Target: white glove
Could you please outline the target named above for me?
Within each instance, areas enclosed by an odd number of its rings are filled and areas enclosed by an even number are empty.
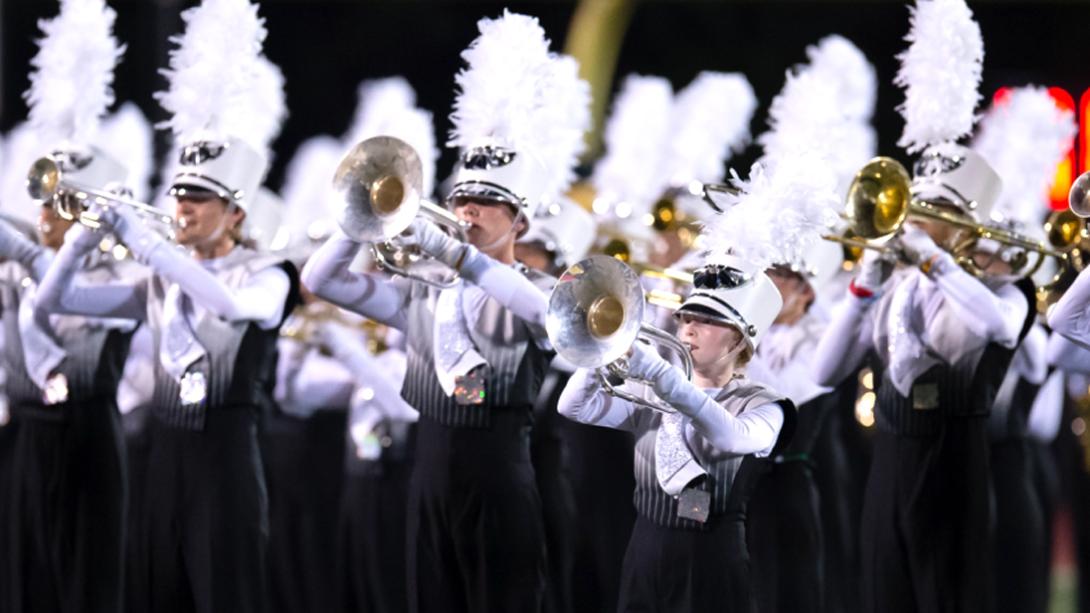
[[[100,229],[93,229],[82,224],[75,224],[65,233],[65,242],[72,244],[76,251],[82,254],[88,253],[97,247],[101,242],[105,233]]]
[[[854,281],[855,286],[875,294],[879,292],[891,273],[892,267],[882,254],[876,250],[867,249],[860,260],[857,274]]]
[[[466,245],[442,232],[436,225],[419,217],[412,222],[410,228],[411,234],[422,250],[448,266],[457,270],[460,266],[464,258],[464,252]]]
[[[156,233],[148,228],[135,212],[128,206],[108,206],[92,209],[98,216],[103,225],[117,236],[120,241],[126,245],[139,261],[146,263],[153,250],[161,244],[165,244],[164,239]]]
[[[919,264],[931,259],[935,256],[945,253],[940,249],[926,232],[915,226],[906,224],[904,231],[899,239],[902,251],[908,261],[914,264]]]
[[[628,373],[632,376],[647,381],[654,382],[661,378],[664,374],[673,369],[672,365],[662,358],[650,345],[637,341],[633,346],[628,361]]]

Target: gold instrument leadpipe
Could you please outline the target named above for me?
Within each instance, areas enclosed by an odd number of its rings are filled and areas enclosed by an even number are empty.
[[[856,175],[849,190],[844,217],[848,223],[852,237],[829,236],[825,238],[860,248],[891,251],[889,245],[876,244],[872,242],[897,236],[908,217],[930,219],[969,231],[973,239],[954,247],[951,251],[961,265],[977,276],[983,274],[972,261],[968,250],[977,239],[985,239],[1039,254],[1033,266],[1016,272],[1024,276],[1032,275],[1041,265],[1045,257],[1052,257],[1065,264],[1068,251],[1053,249],[1044,243],[1010,230],[978,222],[966,215],[940,209],[932,203],[914,198],[911,193],[911,180],[906,169],[897,161],[887,157],[877,157],[868,162]]]
[[[101,221],[96,214],[89,211],[92,202],[104,207],[111,206],[126,206],[131,208],[146,221],[157,225],[171,237],[176,227],[174,218],[149,204],[103,190],[80,184],[65,177],[60,164],[48,155],[35,160],[28,172],[26,183],[28,193],[32,199],[49,203],[63,219],[77,222],[88,227],[96,229],[101,226]]]

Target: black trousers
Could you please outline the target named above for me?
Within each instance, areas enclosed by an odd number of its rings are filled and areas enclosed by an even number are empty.
[[[862,583],[864,611],[879,613],[984,613],[992,611],[992,586],[993,544],[991,530],[989,460],[986,417],[944,417],[936,410],[932,418],[942,421],[931,434],[918,436],[898,435],[882,431],[876,434],[872,467],[865,497],[862,521]]]
[[[745,544],[745,530],[743,522],[719,520],[708,532],[680,530],[661,527],[643,516],[637,516],[622,568],[621,588],[617,610],[622,613],[703,613],[713,611],[727,613],[751,613],[756,611],[752,596],[749,562]]]
[[[258,410],[254,407],[211,407],[203,431],[192,431],[168,426],[153,417],[148,425],[149,449],[146,484],[145,533],[141,536],[146,557],[136,572],[142,572],[148,589],[148,602],[140,608],[151,613],[171,612],[186,613],[251,613],[265,610],[268,521],[267,494],[260,456],[257,430]]]
[[[123,552],[126,469],[119,415],[112,399],[103,399],[51,407],[15,407],[19,422],[12,457],[9,495],[10,515],[3,529],[7,530],[11,564],[5,610],[22,612],[120,612],[123,604]]]
[[[545,613],[569,613],[573,610],[572,591],[572,580],[574,568],[574,554],[578,537],[577,531],[578,519],[575,500],[569,476],[566,447],[561,431],[568,421],[556,412],[556,402],[550,402],[537,414],[532,439],[532,459],[538,488],[542,500],[544,525],[548,554],[548,568],[544,607]]]
[[[121,417],[124,432],[128,474],[128,502],[126,513],[125,563],[127,569],[139,569],[148,555],[141,549],[145,543],[143,536],[146,532],[144,512],[147,505],[145,492],[148,456],[150,452],[146,426],[148,417],[146,408],[139,408]],[[149,598],[145,573],[131,571],[125,572],[125,590],[126,610],[130,613],[143,613]]]
[[[575,526],[577,543],[574,552],[572,586],[574,611],[578,613],[599,613],[616,609],[620,587],[622,563],[636,517],[631,495],[635,487],[633,465],[633,438],[628,432],[567,421],[560,429],[569,453],[570,481],[573,490],[578,520]]]
[[[870,444],[864,429],[856,420],[854,410],[857,380],[853,377],[829,397],[828,415],[813,448],[814,475],[819,494],[824,552],[824,576],[825,610],[834,613],[860,613],[860,552],[859,533],[863,496],[869,465]]]
[[[410,487],[407,533],[407,554],[409,611],[475,613],[532,613],[540,610],[545,584],[546,562],[542,510],[529,453],[529,412],[524,410],[504,409],[494,411],[490,429],[450,428],[423,417],[418,424],[416,455]]]
[[[373,470],[348,472],[345,477],[340,508],[340,522],[338,542],[338,590],[341,602],[337,610],[355,613],[402,613],[408,609],[406,582],[406,519],[409,483],[412,468],[410,461],[382,461]]]
[[[824,611],[824,582],[823,544],[819,497],[809,462],[797,460],[774,464],[769,472],[762,477],[749,502],[747,532],[752,569],[755,598],[762,613],[803,613]]]
[[[268,608],[270,612],[299,613],[336,610],[336,577],[337,525],[341,491],[346,416],[344,411],[322,410],[305,419],[276,413],[265,416],[262,431],[262,453],[269,494],[269,591]]]
[[[1012,439],[993,444],[991,457],[992,481],[995,496],[996,524],[995,534],[996,554],[994,560],[996,613],[1042,613],[1047,610],[1048,593],[1050,588],[1047,568],[1049,550],[1044,508],[1034,483],[1028,441],[1024,439]]]
[[[11,573],[11,558],[10,531],[3,527],[9,525],[12,511],[11,504],[11,482],[13,454],[18,421],[9,416],[9,421],[0,427],[0,595],[11,594],[9,580]],[[4,599],[0,599],[0,604],[5,604]]]

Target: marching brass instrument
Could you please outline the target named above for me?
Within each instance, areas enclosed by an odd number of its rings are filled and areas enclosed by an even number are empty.
[[[691,379],[693,367],[689,351],[676,338],[657,328],[643,323],[645,296],[635,271],[615,258],[598,254],[574,264],[561,276],[550,297],[546,318],[546,331],[558,355],[578,367],[596,369],[608,394],[665,414],[675,410],[662,402],[637,396],[622,389],[616,380],[651,383],[629,375],[624,357],[638,339],[650,341],[677,354],[686,377]]]
[[[342,197],[342,205],[336,221],[351,239],[370,244],[377,264],[389,272],[418,280],[438,288],[449,288],[461,283],[458,274],[422,253],[414,246],[398,238],[412,223],[418,215],[425,216],[462,242],[468,242],[465,225],[449,211],[422,198],[423,172],[420,157],[412,147],[400,139],[387,136],[377,136],[358,143],[340,162],[333,179],[333,187]],[[438,269],[446,270],[445,276],[435,274]]]
[[[48,155],[36,160],[29,169],[26,182],[28,195],[36,201],[48,202],[62,219],[77,222],[88,227],[97,229],[102,225],[98,215],[89,210],[93,203],[104,207],[111,206],[126,206],[131,208],[147,222],[155,225],[169,237],[173,237],[175,222],[171,216],[150,205],[125,196],[82,184],[66,178],[59,162]]]
[[[831,235],[823,238],[859,248],[879,250],[887,253],[900,251],[890,245],[881,243],[897,235],[909,217],[934,220],[970,232],[970,237],[951,249],[951,253],[962,267],[979,278],[984,274],[971,257],[972,248],[979,239],[986,239],[1037,254],[1035,261],[1030,265],[1029,258],[1011,263],[1012,271],[1019,276],[1031,276],[1041,265],[1046,257],[1056,258],[1063,266],[1067,261],[1067,251],[1054,249],[1041,242],[1007,229],[979,223],[966,214],[943,210],[933,203],[914,198],[911,192],[911,179],[903,165],[889,157],[876,157],[869,162],[856,174],[849,189],[844,217],[847,222],[852,238]]]
[[[368,352],[374,355],[382,354],[388,347],[385,341],[387,326],[371,320],[346,314],[343,310],[330,303],[322,301],[315,301],[297,308],[283,325],[280,332],[281,337],[291,339],[308,346],[325,349],[319,331],[322,325],[329,323],[337,324],[353,331],[357,331],[365,337]]]
[[[1087,253],[1090,253],[1090,242],[1085,221],[1072,210],[1052,211],[1044,225],[1046,239],[1054,248],[1066,250],[1067,256],[1066,266],[1061,266],[1052,279],[1037,288],[1036,295],[1038,312],[1045,316],[1048,310],[1063,294],[1086,265]]]
[[[1069,192],[1069,198],[1068,200],[1070,211],[1080,218],[1085,218],[1090,217],[1090,170],[1082,174],[1073,182]]]

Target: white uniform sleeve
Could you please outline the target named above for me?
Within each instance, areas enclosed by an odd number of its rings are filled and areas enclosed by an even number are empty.
[[[47,249],[31,241],[5,221],[0,220],[0,257],[18,262],[28,272],[35,282],[40,282],[46,271],[52,259],[52,253]]]
[[[1081,373],[1090,374],[1090,348],[1075,342],[1068,337],[1057,334],[1052,334],[1048,341],[1047,350],[1047,363],[1067,373]]]
[[[1074,282],[1050,310],[1048,317],[1048,324],[1056,332],[1086,347],[1090,347],[1090,268],[1079,273]]]
[[[941,269],[933,278],[948,303],[970,331],[979,337],[989,339],[1009,349],[1016,346],[1029,309],[1025,296],[1012,284],[1004,285],[994,292],[951,260],[944,260]]]
[[[147,281],[120,281],[108,284],[86,285],[76,281],[75,276],[85,252],[76,240],[66,240],[41,280],[36,297],[36,308],[52,313],[70,314],[138,320],[145,320],[147,307]],[[71,230],[67,236],[73,236]]]
[[[368,388],[381,407],[385,418],[396,421],[413,422],[418,421],[419,413],[402,398],[400,391],[391,381],[388,375],[389,369],[383,367],[379,358],[372,355],[367,349],[361,336],[348,333],[323,334],[323,340],[330,348],[335,358],[343,364],[352,374],[359,388]],[[363,393],[364,399],[371,394]]]
[[[409,299],[409,281],[404,279],[391,280],[378,274],[361,274],[350,271],[349,267],[360,247],[359,243],[352,240],[338,230],[308,261],[302,272],[302,281],[309,290],[321,298],[339,306],[399,330],[405,330],[407,324],[406,309]]]
[[[867,353],[872,347],[873,322],[869,314],[870,301],[849,295],[837,305],[833,317],[818,344],[813,360],[813,379],[816,384],[829,387],[834,387],[859,370]]]
[[[532,326],[544,329],[549,297],[524,275],[518,271],[493,259],[467,245],[467,255],[459,273],[468,281],[476,285],[511,312]]]
[[[604,391],[595,371],[581,368],[575,371],[569,379],[558,400],[557,409],[560,414],[567,418],[581,423],[629,431],[634,431],[637,425],[638,411],[630,402],[610,395]]]
[[[700,422],[693,418],[692,428],[713,446],[708,456],[714,458],[720,455],[742,455],[753,454],[759,457],[767,457],[775,446],[784,423],[783,409],[775,404],[767,404],[745,411],[737,417],[716,403],[719,410],[705,410],[701,416]]]
[[[244,285],[236,289],[231,288],[196,260],[164,241],[147,255],[146,262],[151,269],[170,282],[177,283],[190,299],[218,318],[233,322],[252,321],[264,329],[272,329],[279,325],[290,288],[288,274],[278,267],[266,268],[250,276]]]

